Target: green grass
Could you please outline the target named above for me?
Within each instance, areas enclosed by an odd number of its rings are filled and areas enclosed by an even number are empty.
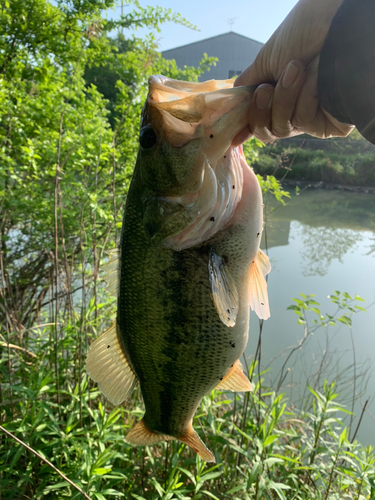
[[[83,369],[86,333],[89,342],[97,335],[100,322],[108,321],[108,312],[95,319],[95,309],[92,303],[84,319],[85,332],[82,328],[82,317],[76,316],[76,322],[66,323],[56,339],[54,325],[32,330],[20,339],[19,334],[9,335],[9,343],[2,341],[1,374],[1,418],[3,427],[38,453],[40,457],[0,431],[0,500],[84,498],[82,494],[65,480],[42,459],[47,459],[91,499],[232,499],[310,499],[375,499],[375,461],[374,450],[355,441],[355,427],[351,429],[343,422],[350,412],[339,404],[334,382],[312,383],[302,409],[292,407],[284,395],[264,385],[265,373],[261,372],[260,349],[248,369],[255,388],[254,393],[229,395],[217,390],[205,397],[194,421],[195,428],[216,456],[217,465],[206,464],[184,445],[176,441],[151,447],[132,447],[125,442],[126,434],[144,412],[138,389],[125,404],[117,408],[111,407],[92,383],[88,381]],[[337,292],[330,297],[337,306],[337,314],[333,316],[323,315],[313,296],[300,296],[290,308],[308,336],[320,328],[331,328],[336,324],[351,327],[351,315],[361,310],[360,298]],[[102,306],[101,311],[109,311],[112,302]]]

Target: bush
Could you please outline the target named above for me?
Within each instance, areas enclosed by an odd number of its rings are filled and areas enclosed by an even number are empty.
[[[255,171],[261,175],[275,175],[279,180],[284,178],[315,182],[323,182],[331,184],[366,186],[375,186],[375,147],[363,139],[357,131],[346,138],[322,140],[307,138],[301,139],[297,138],[281,140],[268,145],[261,149],[257,157],[251,161]]]

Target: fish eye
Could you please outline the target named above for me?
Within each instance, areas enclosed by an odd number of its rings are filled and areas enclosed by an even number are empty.
[[[152,128],[151,127],[147,127],[142,130],[141,129],[139,140],[140,144],[143,149],[148,150],[152,149],[155,144],[156,144],[157,138],[156,134]]]

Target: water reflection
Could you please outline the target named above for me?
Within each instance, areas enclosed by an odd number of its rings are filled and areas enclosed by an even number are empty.
[[[374,254],[375,257],[375,231],[370,239],[370,244],[365,248],[368,248],[368,252],[365,254],[368,255]]]
[[[294,226],[293,237],[300,240],[303,246],[300,252],[302,274],[307,277],[310,276],[324,276],[326,275],[334,258],[343,264],[343,258],[347,252],[364,239],[360,233],[347,229],[337,229],[326,227],[314,227],[296,222],[291,222]]]
[[[359,440],[364,444],[375,444],[375,376],[375,337],[374,333],[375,313],[375,195],[370,195],[324,191],[307,191],[298,196],[293,195],[287,206],[275,210],[267,221],[264,233],[263,249],[266,241],[273,269],[268,280],[271,316],[263,325],[261,369],[271,368],[268,374],[270,384],[275,388],[279,384],[280,373],[292,346],[298,346],[305,333],[304,327],[297,324],[297,318],[293,311],[287,310],[292,301],[292,297],[298,297],[300,293],[315,294],[323,313],[334,314],[336,308],[326,297],[335,290],[347,291],[352,296],[357,294],[365,299],[366,313],[355,314],[352,329],[341,324],[317,331],[286,363],[281,390],[290,393],[290,401],[300,407],[305,398],[306,383],[319,385],[325,378],[330,382],[336,381],[341,401],[351,410],[355,398],[355,412],[358,418],[365,400],[370,399],[358,433]],[[253,315],[250,331],[250,340],[245,354],[250,358],[255,354],[258,340],[257,323]]]
[[[338,192],[316,191],[308,191],[299,196],[293,195],[285,207],[278,207],[267,216],[266,229],[263,241],[263,247],[269,248],[288,245],[291,237],[296,238],[300,253],[303,276],[322,276],[326,275],[333,260],[338,260],[341,264],[345,255],[363,240],[360,230],[373,228],[374,236],[370,245],[367,245],[368,251],[367,255],[375,254],[375,195],[369,195]],[[268,200],[268,207],[271,203],[272,211],[272,200]]]

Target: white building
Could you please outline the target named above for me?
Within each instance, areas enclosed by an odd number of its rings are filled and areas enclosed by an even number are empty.
[[[183,69],[184,65],[197,67],[205,52],[209,56],[214,56],[219,59],[216,66],[212,66],[209,72],[205,72],[200,78],[201,82],[208,79],[226,79],[240,74],[248,65],[252,63],[260,50],[263,44],[259,42],[239,34],[232,32],[223,34],[162,52],[162,56],[166,59],[172,59],[176,60],[177,66]]]

